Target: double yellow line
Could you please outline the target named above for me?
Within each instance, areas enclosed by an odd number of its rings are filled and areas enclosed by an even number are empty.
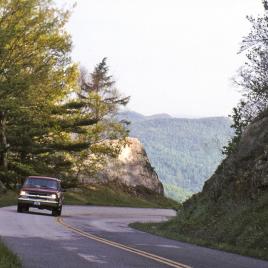
[[[153,254],[134,248],[125,245],[112,241],[99,237],[89,233],[83,231],[79,229],[65,223],[61,217],[57,217],[57,222],[62,225],[66,228],[82,236],[87,238],[110,246],[124,250],[146,258],[151,259],[160,263],[166,264],[167,265],[171,267],[180,268],[191,268],[191,267],[160,256]]]

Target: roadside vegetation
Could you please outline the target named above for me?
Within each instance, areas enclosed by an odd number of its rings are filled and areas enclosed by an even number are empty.
[[[135,223],[129,225],[132,227],[147,232],[168,238],[173,239],[222,250],[263,259],[268,260],[268,246],[267,241],[268,229],[267,225],[268,211],[266,208],[268,203],[268,193],[255,203],[245,203],[239,207],[231,210],[225,204],[219,205],[212,203],[207,203],[207,200],[200,200],[190,209],[182,209],[178,211],[178,216],[168,222],[158,223]]]
[[[18,257],[7,248],[1,240],[0,241],[0,268],[19,268],[21,267],[21,263]],[[17,200],[17,194],[15,191],[11,191],[11,190],[4,193],[0,193],[0,208],[6,206],[15,205]]]
[[[3,244],[1,240],[0,241],[0,267],[3,268],[18,268],[22,267],[19,258],[15,255]]]
[[[11,190],[4,193],[1,193],[0,196],[0,207],[8,206],[13,205],[15,205],[17,201],[17,193],[15,191],[11,191]]]
[[[69,190],[65,193],[65,204],[74,205],[90,205],[113,206],[137,207],[146,208],[169,208],[178,209],[180,206],[180,204],[173,200],[157,194],[147,191],[149,190],[141,189],[139,190],[121,185],[115,185],[111,183],[110,185],[105,185],[83,186],[82,187]]]

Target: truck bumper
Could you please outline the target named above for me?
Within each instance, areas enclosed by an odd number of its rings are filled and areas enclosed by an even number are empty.
[[[51,209],[58,208],[62,205],[57,201],[48,200],[44,200],[20,197],[19,199],[18,197],[18,204],[25,205],[27,205],[29,207],[34,207],[42,209]]]

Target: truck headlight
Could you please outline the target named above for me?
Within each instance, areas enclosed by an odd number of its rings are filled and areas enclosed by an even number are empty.
[[[57,199],[57,195],[56,194],[52,194],[51,197],[53,199]]]
[[[26,196],[28,194],[26,192],[22,190],[21,192],[20,190],[20,195],[22,196]]]

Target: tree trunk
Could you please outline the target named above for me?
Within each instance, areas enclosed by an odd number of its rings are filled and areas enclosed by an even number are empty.
[[[0,114],[0,167],[1,167],[5,170],[7,170],[8,164],[7,151],[8,153],[8,147],[6,135],[6,128],[7,116],[7,112],[3,111],[1,111]]]

